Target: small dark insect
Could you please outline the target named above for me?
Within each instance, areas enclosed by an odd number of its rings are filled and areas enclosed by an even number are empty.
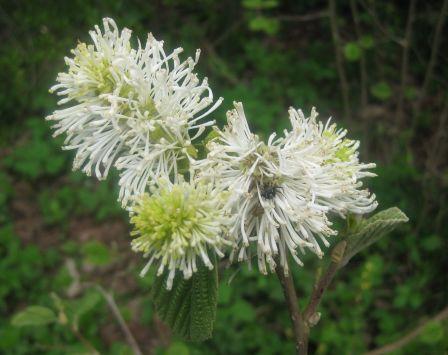
[[[274,198],[278,189],[282,189],[282,187],[276,186],[271,186],[267,185],[269,186],[264,186],[261,192],[261,196],[265,199],[269,200]]]

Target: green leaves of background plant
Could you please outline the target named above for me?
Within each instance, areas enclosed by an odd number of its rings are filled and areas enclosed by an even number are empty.
[[[280,23],[278,19],[264,15],[259,11],[273,9],[279,6],[279,2],[276,0],[244,0],[242,3],[243,7],[247,9],[251,14],[248,25],[251,31],[256,31],[263,32],[270,36],[274,35],[279,31]],[[255,16],[253,16],[254,12],[255,10]]]
[[[373,48],[374,44],[374,40],[373,40],[372,36],[367,35],[362,37],[357,41],[354,41],[346,43],[343,48],[343,52],[345,57],[348,61],[354,62],[358,61],[361,57],[363,51]]]
[[[362,50],[359,45],[355,42],[350,42],[345,45],[343,50],[345,56],[347,60],[352,61],[357,61],[361,57],[362,51]]]
[[[408,218],[399,208],[394,207],[377,213],[371,217],[360,221],[351,228],[348,233],[349,233],[345,239],[347,244],[341,266],[346,265],[352,257],[378,240],[388,233],[395,229],[399,224],[407,222]]]
[[[14,316],[11,322],[14,326],[18,327],[27,326],[39,326],[49,324],[55,322],[57,319],[55,313],[50,309],[46,307],[40,306],[29,306]]]
[[[152,296],[157,311],[162,320],[168,324],[175,333],[186,340],[200,342],[212,337],[213,325],[216,317],[218,282],[218,277],[216,265],[213,270],[209,270],[200,262],[198,266],[198,270],[190,279],[185,280],[182,275],[176,275],[171,290],[166,290],[165,276],[157,277],[152,290]]]
[[[371,86],[370,91],[373,96],[378,99],[383,101],[389,99],[392,95],[392,90],[388,83],[381,81]]]
[[[264,16],[259,16],[252,18],[249,22],[249,26],[250,30],[255,31],[259,31],[264,32],[269,35],[274,35],[278,32],[280,24],[278,20],[273,18],[271,18]]]
[[[267,9],[274,8],[278,6],[278,0],[243,0],[242,4],[244,8],[257,10],[260,9]]]

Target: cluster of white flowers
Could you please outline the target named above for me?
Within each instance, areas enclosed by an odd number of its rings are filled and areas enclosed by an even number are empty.
[[[167,288],[171,287],[177,269],[188,279],[197,269],[197,259],[207,267],[212,268],[209,251],[222,257],[224,248],[232,245],[230,260],[251,260],[251,254],[256,251],[260,272],[274,271],[279,262],[287,274],[289,255],[301,266],[298,253],[308,249],[322,258],[321,244],[328,246],[327,238],[336,234],[329,219],[331,213],[345,217],[348,213],[365,214],[376,208],[375,196],[362,187],[361,178],[375,175],[368,171],[375,164],[361,164],[358,158],[359,142],[347,139],[345,130],[337,128],[335,124],[319,122],[314,108],[308,118],[299,110],[289,109],[289,117],[292,127],[279,138],[273,133],[266,143],[250,131],[241,103],[235,103],[235,109],[228,112],[228,125],[221,130],[214,126],[214,120],[201,120],[217,108],[223,99],[214,100],[206,78],[201,83],[193,71],[200,54],[181,62],[178,55],[183,49],[179,48],[166,55],[162,43],[149,34],[145,46],[131,47],[131,30],[124,29],[120,32],[113,20],[105,18],[103,31],[98,27],[91,31],[92,45],[81,43],[72,52],[74,58],[65,58],[69,72],[59,74],[56,85],[49,90],[63,97],[58,104],[69,105],[46,118],[56,122],[54,135],[66,134],[64,149],[76,149],[74,167],[103,180],[113,165],[120,171],[120,187],[119,200],[129,209],[134,230],[132,248],[150,258],[141,274],[144,274],[153,263],[158,263],[158,275],[168,269]],[[216,137],[207,143],[208,155],[200,159],[195,143],[208,126],[213,126]]]
[[[72,104],[46,118],[55,122],[55,136],[66,132],[65,149],[77,150],[73,169],[82,169],[88,176],[93,172],[98,179],[105,179],[112,165],[121,170],[119,199],[126,205],[133,196],[137,196],[144,192],[149,180],[161,177],[177,176],[179,162],[188,160],[196,154],[192,142],[214,121],[200,122],[202,118],[211,112],[222,102],[221,98],[213,104],[213,95],[205,78],[201,83],[193,71],[198,61],[200,51],[196,53],[195,59],[189,58],[181,63],[178,56],[182,49],[178,48],[168,55],[164,51],[162,41],[157,41],[150,33],[144,46],[139,43],[137,50],[131,47],[131,31],[125,28],[120,32],[112,19],[104,18],[104,34],[98,26],[90,34],[94,44],[81,43],[72,51],[74,58],[65,58],[69,72],[59,74],[55,85],[49,90],[65,97],[58,104]]]
[[[297,255],[297,248],[303,253],[306,247],[321,257],[323,255],[318,240],[328,247],[327,237],[338,234],[332,227],[327,215],[333,211],[344,217],[348,212],[363,214],[376,208],[375,196],[361,189],[360,178],[375,175],[365,170],[376,166],[372,164],[359,164],[357,150],[359,143],[345,138],[346,130],[339,130],[329,122],[325,125],[316,121],[317,113],[314,108],[307,119],[300,110],[289,109],[292,131],[285,131],[284,136],[278,138],[273,133],[269,138],[267,144],[250,131],[241,103],[235,103],[236,109],[228,112],[228,125],[222,130],[216,129],[218,137],[208,143],[209,153],[206,160],[200,163],[203,173],[219,181],[229,192],[228,206],[235,215],[235,222],[230,232],[236,240],[236,248],[231,255],[231,259],[236,258],[240,261],[251,258],[250,242],[256,243],[259,270],[263,273],[267,273],[266,262],[272,271],[275,270],[277,255],[284,270],[288,273],[287,250],[298,264],[302,264]]]

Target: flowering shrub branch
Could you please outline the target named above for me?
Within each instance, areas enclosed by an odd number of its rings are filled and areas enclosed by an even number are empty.
[[[128,29],[119,30],[113,19],[105,18],[102,30],[97,26],[90,33],[93,44],[80,43],[72,52],[73,57],[65,60],[69,70],[58,75],[56,84],[49,90],[62,97],[58,103],[64,107],[46,118],[54,123],[54,136],[65,134],[64,149],[76,150],[73,167],[104,180],[113,167],[120,172],[118,199],[129,213],[133,229],[131,247],[148,259],[141,273],[142,278],[153,264],[157,267],[157,280],[153,289],[154,302],[159,313],[175,332],[188,339],[198,341],[211,337],[217,306],[218,273],[216,257],[249,264],[255,256],[260,273],[276,272],[282,284],[293,323],[299,353],[306,354],[310,327],[317,323],[319,315],[316,311],[323,294],[337,270],[358,252],[408,218],[398,209],[384,211],[369,219],[359,222],[342,238],[333,226],[333,216],[346,218],[353,214],[359,216],[372,212],[377,207],[376,196],[363,187],[362,178],[376,176],[371,171],[376,164],[359,162],[359,142],[347,138],[347,132],[329,120],[325,123],[317,119],[318,113],[314,107],[308,117],[300,110],[289,108],[290,129],[279,136],[272,132],[266,143],[251,131],[241,102],[234,103],[235,108],[227,112],[227,125],[219,129],[208,116],[221,104],[222,99],[215,100],[206,78],[201,81],[194,72],[201,51],[184,61],[180,60],[181,47],[167,54],[162,43],[149,34],[144,45],[132,46],[132,32]],[[302,314],[298,308],[294,284],[290,273],[291,267],[303,266],[302,255],[309,250],[321,259],[325,250],[335,238],[337,243],[331,255],[332,261],[327,272],[317,283],[308,306]],[[212,132],[204,139],[205,133],[211,128]]]

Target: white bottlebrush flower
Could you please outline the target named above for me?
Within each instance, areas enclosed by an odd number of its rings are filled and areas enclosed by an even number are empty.
[[[213,95],[205,78],[201,83],[193,71],[199,57],[199,50],[194,59],[189,58],[181,63],[178,56],[182,49],[178,48],[168,55],[164,52],[163,41],[157,41],[150,33],[144,46],[139,43],[135,50],[131,45],[131,31],[125,28],[120,32],[112,19],[105,18],[103,31],[97,26],[90,33],[93,45],[79,44],[72,52],[74,58],[65,58],[69,72],[58,74],[57,83],[50,90],[64,97],[58,104],[72,104],[65,109],[57,110],[46,119],[56,121],[54,135],[67,134],[64,148],[77,150],[73,168],[81,169],[89,175],[93,172],[98,179],[104,179],[114,164],[121,172],[119,199],[125,204],[133,196],[141,194],[146,188],[148,180],[163,176],[176,176],[178,160],[186,162],[195,152],[190,142],[201,134],[205,128],[215,122],[198,122],[220,104],[221,98],[213,105]]]
[[[291,131],[285,133],[283,149],[288,154],[288,159],[293,165],[295,161],[300,164],[301,158],[299,154],[294,154],[297,150],[307,146],[313,146],[319,160],[320,168],[319,174],[315,174],[315,184],[317,188],[313,189],[313,195],[317,202],[343,217],[349,212],[357,214],[369,213],[377,207],[375,196],[365,189],[361,189],[362,185],[361,179],[365,177],[373,177],[377,175],[367,170],[376,167],[374,163],[363,164],[359,162],[358,153],[360,142],[346,138],[347,130],[340,128],[329,119],[325,125],[317,120],[318,112],[313,108],[310,115],[307,119],[301,110],[290,108],[289,115],[292,127]]]
[[[224,256],[222,249],[231,243],[225,238],[226,228],[230,220],[224,209],[225,199],[223,190],[218,190],[216,186],[206,182],[197,180],[190,183],[181,180],[177,184],[173,184],[167,180],[162,180],[152,191],[152,195],[146,194],[141,195],[131,209],[131,221],[133,228],[131,235],[135,237],[132,242],[132,247],[134,251],[143,253],[149,260],[141,272],[141,276],[145,275],[152,263],[158,263],[157,276],[161,275],[166,269],[168,270],[167,289],[171,289],[176,270],[182,272],[185,279],[190,278],[197,270],[198,262],[202,262],[210,270],[214,267],[209,253],[215,253],[220,257]]]
[[[73,149],[78,150],[73,165],[74,169],[82,168],[89,176],[94,168],[96,177],[101,179],[106,177],[110,168],[123,148],[124,144],[123,129],[119,116],[120,110],[112,98],[132,91],[138,78],[142,76],[138,60],[137,52],[130,47],[131,31],[126,29],[120,32],[113,19],[103,19],[104,34],[97,25],[94,31],[89,31],[94,45],[87,45],[81,42],[72,52],[74,58],[64,58],[69,71],[62,73],[58,73],[57,82],[49,91],[64,97],[57,103],[61,105],[70,103],[69,107],[55,111],[53,115],[47,116],[48,120],[56,121],[53,127],[55,129],[54,136],[67,133],[64,149]]]
[[[127,142],[130,150],[117,160],[116,166],[121,172],[119,183],[121,187],[120,198],[125,203],[133,196],[139,196],[145,189],[148,179],[156,179],[161,176],[170,177],[178,177],[179,168],[187,166],[191,158],[195,158],[196,152],[192,142],[202,134],[207,126],[214,125],[214,121],[200,122],[203,118],[216,109],[222,101],[220,97],[213,105],[213,94],[208,85],[207,78],[200,82],[193,70],[199,59],[200,50],[197,51],[195,59],[189,58],[184,62],[180,62],[177,54],[180,50],[174,51],[172,55],[166,56],[163,49],[163,42],[156,41],[150,34],[143,57],[145,62],[144,68],[146,81],[155,110],[153,116],[149,119],[137,119],[130,122],[133,128],[134,135]]]
[[[238,246],[230,256],[240,261],[251,258],[251,242],[256,243],[259,269],[263,273],[267,272],[266,262],[272,271],[276,266],[275,256],[279,257],[282,267],[288,272],[287,251],[299,265],[303,264],[297,256],[298,249],[303,253],[306,247],[321,257],[323,255],[318,240],[328,247],[327,237],[338,233],[331,228],[328,214],[334,212],[344,216],[347,212],[364,213],[372,210],[376,207],[375,196],[360,188],[359,178],[373,174],[363,171],[374,166],[373,164],[359,164],[356,151],[358,143],[344,139],[346,131],[337,131],[334,125],[323,125],[315,120],[317,113],[313,110],[310,118],[305,118],[300,111],[290,110],[291,131],[285,131],[285,137],[278,138],[273,133],[266,144],[250,131],[241,103],[235,103],[236,109],[228,112],[228,125],[222,130],[217,130],[218,137],[208,143],[209,155],[197,168],[203,169],[203,174],[211,176],[230,191],[228,203],[236,217],[230,232],[236,240]]]

